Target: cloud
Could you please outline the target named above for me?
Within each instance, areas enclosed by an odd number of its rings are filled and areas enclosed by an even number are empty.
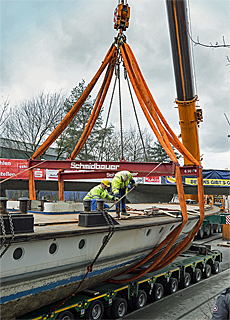
[[[2,30],[1,45],[1,94],[9,97],[12,105],[17,105],[21,100],[30,98],[42,90],[51,91],[62,88],[64,93],[68,95],[75,86],[84,78],[88,84],[98,69],[117,32],[113,28],[113,12],[118,1],[93,0],[75,1],[23,1],[18,2],[12,1],[1,1]],[[176,90],[165,1],[159,0],[130,0],[131,11],[130,26],[126,33],[128,41],[137,59],[143,74],[157,104],[170,125],[176,134],[180,134],[178,111],[175,107]],[[227,167],[223,164],[228,162],[229,152],[229,127],[223,114],[226,113],[230,119],[229,80],[230,67],[226,67],[226,55],[230,55],[228,49],[212,49],[193,45],[196,85],[199,102],[204,114],[204,120],[199,129],[201,152],[205,154],[203,163],[205,167]],[[216,0],[192,0],[190,4],[190,13],[192,24],[191,34],[196,41],[198,35],[200,40],[205,43],[221,41],[224,34],[226,43],[230,43],[228,31],[229,7],[227,0],[220,1]],[[135,121],[128,92],[123,84],[122,91],[124,102],[124,118],[128,113],[132,125]],[[111,115],[111,120],[119,124],[117,94],[114,99],[114,110]],[[137,106],[138,114],[142,126],[148,126],[139,106]],[[105,113],[109,103],[109,97],[105,104]]]

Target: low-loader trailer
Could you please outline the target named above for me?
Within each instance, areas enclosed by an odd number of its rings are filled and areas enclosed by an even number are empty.
[[[147,304],[161,299],[164,295],[173,294],[179,289],[188,287],[192,283],[197,283],[203,278],[208,278],[213,274],[217,274],[220,269],[220,263],[222,260],[222,253],[218,250],[211,250],[211,247],[206,245],[192,245],[189,249],[182,254],[169,265],[157,271],[149,273],[132,282],[126,282],[119,284],[108,282],[103,282],[96,286],[72,296],[64,301],[58,301],[17,318],[18,319],[29,320],[62,320],[85,319],[100,320],[102,317],[106,319],[115,319],[122,318],[126,313],[136,309],[142,308]],[[116,276],[116,279],[127,278],[127,275]],[[142,268],[146,267],[145,264]]]

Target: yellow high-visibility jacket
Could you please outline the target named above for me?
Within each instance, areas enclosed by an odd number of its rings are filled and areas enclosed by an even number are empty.
[[[83,201],[87,199],[102,199],[106,198],[106,199],[110,200],[114,199],[112,198],[114,197],[109,195],[107,190],[105,188],[105,190],[100,186],[102,185],[97,185],[99,186],[96,186],[90,190],[84,198]]]
[[[129,171],[129,177],[127,181],[122,181],[121,175],[122,171],[117,173],[116,173],[112,181],[112,191],[114,195],[115,195],[119,194],[119,190],[122,189],[126,189],[126,194],[128,190],[128,185],[131,180],[131,183],[135,183],[135,182],[131,173]]]

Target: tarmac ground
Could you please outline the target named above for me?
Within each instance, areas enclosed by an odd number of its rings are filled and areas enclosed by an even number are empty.
[[[206,241],[207,244],[211,245],[213,250],[216,249],[220,250],[223,254],[223,260],[220,265],[221,269],[218,275],[213,275],[207,279],[203,279],[199,282],[181,290],[179,290],[174,294],[163,297],[161,300],[148,305],[125,316],[123,319],[136,319],[145,320],[149,319],[153,320],[210,320],[212,316],[212,311],[218,296],[224,289],[230,285],[230,247],[220,246],[218,245],[223,242],[220,235],[216,235]],[[196,241],[197,244],[202,242]],[[202,241],[203,245],[204,241]]]

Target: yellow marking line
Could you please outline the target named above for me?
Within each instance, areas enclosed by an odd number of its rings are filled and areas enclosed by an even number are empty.
[[[124,289],[128,288],[128,286],[124,286],[124,287],[114,290],[114,292],[117,292]]]

